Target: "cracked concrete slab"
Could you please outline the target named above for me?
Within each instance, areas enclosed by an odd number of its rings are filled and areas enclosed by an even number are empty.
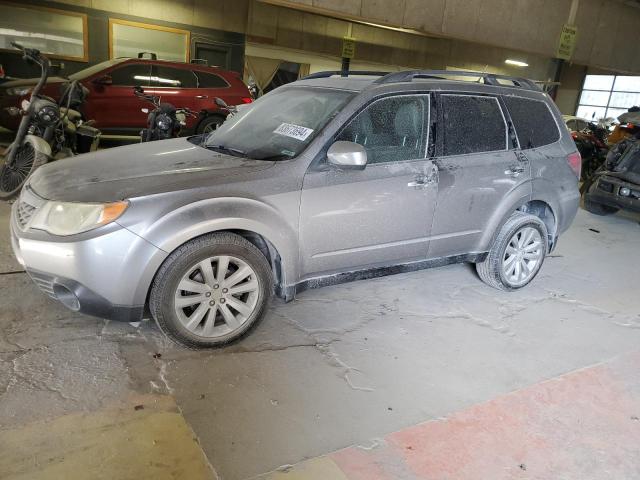
[[[600,218],[582,211],[532,286],[514,294],[495,291],[481,283],[470,266],[458,265],[303,292],[293,303],[274,302],[266,318],[246,339],[221,350],[198,352],[182,349],[164,338],[150,320],[132,326],[73,314],[40,293],[24,273],[0,276],[0,431],[42,418],[48,419],[80,410],[97,411],[132,394],[172,395],[222,480],[247,478],[354,444],[366,445],[390,432],[442,416],[532,384],[636,349],[640,338],[640,319],[634,287],[640,265],[638,219],[619,216]]]

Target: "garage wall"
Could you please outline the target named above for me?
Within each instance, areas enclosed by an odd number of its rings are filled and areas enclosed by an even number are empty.
[[[550,58],[520,51],[482,45],[465,41],[417,35],[374,27],[277,6],[254,0],[250,5],[246,39],[252,44],[287,50],[303,51],[313,55],[319,54],[338,59],[343,35],[351,35],[357,39],[356,56],[353,64],[362,63],[410,68],[441,69],[452,67],[482,71],[486,69],[494,72],[545,80],[553,77],[554,62]],[[508,57],[526,61],[530,66],[525,69],[507,66],[504,62]],[[281,60],[294,61],[287,57]]]
[[[194,20],[193,16],[187,15],[186,1],[150,0],[146,1],[110,0],[63,0],[59,2],[32,0],[22,0],[22,5],[44,6],[87,14],[88,23],[89,62],[82,62],[63,60],[64,68],[61,74],[68,75],[109,58],[108,41],[108,21],[110,17],[144,23],[179,28],[190,31],[192,47],[196,41],[225,45],[230,51],[228,68],[242,73],[244,62],[244,54],[245,34],[228,30],[211,28],[178,22],[181,20],[185,22]],[[38,69],[25,63],[17,53],[0,51],[0,61],[8,75],[19,77],[30,77],[38,74]],[[198,13],[198,25],[207,25],[207,21]],[[219,26],[222,22],[222,14],[212,14]],[[86,6],[111,6],[111,11]],[[239,29],[244,27],[243,22],[235,21]],[[238,0],[239,9],[242,10],[243,0]],[[60,64],[61,61],[53,59],[54,64]],[[147,11],[143,8],[145,4],[150,6]],[[141,16],[136,16],[127,12],[135,12]],[[243,14],[246,22],[246,10]],[[228,3],[220,1],[211,3]],[[235,19],[236,13],[230,17]]]
[[[572,0],[395,0],[391,9],[388,2],[376,0],[260,0],[268,3],[332,15],[348,16],[351,20],[372,22],[417,30],[423,33],[475,42],[524,51],[547,57],[555,56],[558,40],[563,24],[567,22]],[[640,73],[640,55],[636,55],[636,46],[640,38],[640,9],[618,0],[580,0],[576,21],[579,31],[577,47],[573,61],[590,66]]]

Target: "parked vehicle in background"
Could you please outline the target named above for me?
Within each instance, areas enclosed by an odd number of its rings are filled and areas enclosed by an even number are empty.
[[[530,80],[483,74],[478,83],[478,72],[453,72],[456,77],[472,78],[472,82],[445,79],[452,72],[410,71],[378,76],[324,72],[278,88],[239,111],[211,134],[126,146],[91,154],[91,160],[71,159],[38,169],[14,206],[11,223],[12,246],[19,261],[42,290],[74,311],[128,321],[139,320],[147,306],[164,334],[190,348],[222,346],[243,336],[265,315],[273,291],[288,301],[307,288],[460,262],[474,262],[480,278],[490,286],[507,291],[520,289],[532,281],[578,211],[580,156],[553,101]]]
[[[592,175],[604,161],[609,150],[607,143],[607,139],[609,132],[606,128],[598,124],[582,118],[570,116],[563,116],[564,120],[579,151],[582,159],[581,180],[584,181]]]
[[[85,100],[87,92],[78,81],[73,81],[66,85],[60,97],[60,104],[40,92],[47,79],[50,64],[48,58],[35,49],[25,48],[16,43],[11,43],[14,47],[22,51],[24,60],[41,66],[41,74],[38,84],[32,89],[29,100],[23,100],[20,108],[11,107],[6,110],[8,114],[20,119],[18,131],[13,142],[7,149],[3,163],[0,167],[0,199],[10,199],[17,195],[28,178],[37,168],[52,160],[96,150],[99,141],[100,131],[90,126],[91,122],[84,122],[82,116],[77,109],[81,107]]]
[[[153,106],[153,110],[149,111],[149,108],[141,107],[141,111],[148,114],[147,127],[140,132],[141,142],[161,140],[178,137],[183,126],[185,126],[187,117],[197,117],[197,114],[186,108],[177,108],[170,103],[162,102],[160,96],[147,94],[141,87],[134,87],[134,95],[139,99]]]
[[[215,104],[214,97],[223,98],[228,105],[250,103],[252,99],[248,89],[242,81],[238,73],[206,65],[143,59],[118,58],[95,65],[73,74],[67,79],[52,77],[41,92],[57,100],[60,95],[60,84],[75,80],[89,90],[89,97],[81,112],[88,118],[95,119],[95,126],[106,133],[123,134],[138,134],[147,124],[147,115],[140,110],[139,103],[133,95],[133,86],[143,87],[146,93],[161,97],[162,101],[207,114],[194,118],[187,118],[186,130],[199,133],[210,131],[223,122],[226,114]],[[0,126],[16,130],[18,122],[14,118],[2,113],[5,107],[18,107],[22,101],[28,97],[37,79],[11,81],[0,85]]]
[[[640,133],[636,133],[636,135],[626,138],[613,147],[604,164],[591,178],[585,188],[584,201],[585,208],[590,212],[599,215],[607,215],[615,213],[620,210],[626,210],[640,212]]]

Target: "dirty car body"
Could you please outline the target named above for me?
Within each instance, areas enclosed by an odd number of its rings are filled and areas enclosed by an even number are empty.
[[[484,262],[501,230],[514,216],[538,218],[545,256],[556,244],[559,235],[569,227],[578,207],[577,179],[568,159],[576,150],[557,110],[546,95],[539,90],[429,78],[399,81],[362,76],[328,77],[296,81],[263,97],[208,137],[194,137],[116,148],[47,165],[37,171],[14,206],[11,224],[13,250],[35,282],[48,294],[73,309],[92,315],[130,321],[141,319],[164,266],[190,243],[222,231],[241,238],[265,256],[276,293],[288,301],[305,288],[459,262]],[[73,208],[74,204],[111,205],[126,202],[126,210],[113,221],[80,233],[54,235],[36,221],[43,208]],[[364,152],[367,165],[343,165],[327,160],[335,143]],[[547,124],[530,128],[531,108],[545,118]],[[185,280],[203,282],[204,270]],[[268,112],[271,124],[261,131],[259,126]],[[469,136],[476,138],[475,143],[464,143]],[[219,300],[214,289],[205,292]]]

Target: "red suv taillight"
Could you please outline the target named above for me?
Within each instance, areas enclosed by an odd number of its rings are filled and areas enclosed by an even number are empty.
[[[253,101],[253,99],[249,97],[245,97],[241,98],[242,103],[246,104],[254,102]]]
[[[581,172],[582,161],[581,156],[579,152],[575,152],[567,155],[567,162],[578,178],[580,178]]]

